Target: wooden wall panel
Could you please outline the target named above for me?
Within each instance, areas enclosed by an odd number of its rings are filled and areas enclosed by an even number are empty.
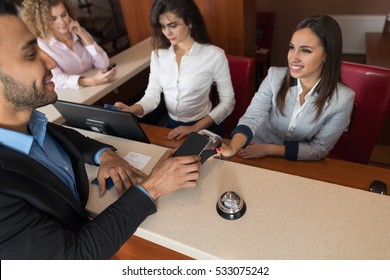
[[[214,44],[222,48],[229,54],[253,57],[255,49],[255,28],[256,6],[256,0],[195,0],[205,19],[209,32]],[[129,39],[131,44],[135,44],[152,35],[149,21],[150,10],[153,0],[120,0],[121,5],[125,21]]]
[[[287,66],[287,52],[292,33],[298,23],[305,18],[312,15],[321,14],[335,15],[339,14],[352,15],[357,15],[361,14],[368,15],[377,15],[390,13],[390,0],[375,0],[371,1],[363,0],[345,0],[341,1],[337,0],[318,1],[306,0],[297,0],[293,1],[279,0],[257,0],[257,11],[272,11],[276,12],[276,17],[271,57],[271,65],[276,66]],[[348,61],[358,62],[362,59],[360,55],[356,55],[355,57],[349,56]]]
[[[149,16],[150,18],[150,9],[154,0],[120,0],[120,3],[128,35],[129,40],[131,45],[137,44],[139,42],[151,36],[151,30]]]
[[[243,25],[244,31],[244,51],[243,55],[249,57],[253,57],[255,56],[256,46],[256,1],[254,0],[244,0],[243,4],[244,10],[243,18],[244,22],[244,27]]]
[[[254,57],[255,47],[255,28],[256,6],[255,0],[195,0],[206,21],[209,32],[214,44],[224,49],[227,54]]]

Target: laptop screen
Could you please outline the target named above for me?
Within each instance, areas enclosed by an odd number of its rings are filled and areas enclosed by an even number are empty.
[[[59,100],[53,104],[54,106],[66,120],[66,125],[69,126],[101,133],[146,143],[151,143],[135,116],[131,113],[120,111],[115,111],[97,106],[80,104],[61,100]]]

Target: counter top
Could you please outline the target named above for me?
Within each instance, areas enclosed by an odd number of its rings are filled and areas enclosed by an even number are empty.
[[[390,230],[390,197],[302,177],[217,159],[210,159],[203,164],[197,188],[182,190],[160,198],[156,201],[158,212],[143,222],[135,234],[140,237],[196,259],[390,259],[390,239],[386,238]],[[147,144],[85,131],[87,135],[105,142],[109,142],[118,148],[118,152],[124,157],[130,151],[154,156],[143,171],[148,173],[166,149],[152,144]],[[247,210],[244,216],[234,221],[223,219],[216,213],[216,203],[221,194],[226,191],[236,191],[246,202]],[[112,188],[103,198],[99,198],[97,186],[90,186],[91,191],[87,208],[92,213],[97,214],[118,197]],[[96,177],[96,167],[87,166],[90,179]]]

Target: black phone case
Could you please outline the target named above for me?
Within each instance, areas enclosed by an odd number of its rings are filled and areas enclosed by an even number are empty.
[[[199,134],[195,132],[193,132],[188,135],[186,139],[178,149],[173,156],[175,157],[178,156],[199,155],[201,155],[207,145],[208,145],[209,141],[208,137]]]
[[[109,65],[106,69],[107,72],[114,68],[115,66],[116,68],[116,63],[113,63]]]

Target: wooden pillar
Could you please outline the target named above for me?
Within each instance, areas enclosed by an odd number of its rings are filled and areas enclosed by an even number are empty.
[[[195,0],[206,21],[209,32],[214,44],[224,49],[227,54],[237,55],[241,56],[254,57],[255,52],[256,22],[256,0]]]
[[[138,43],[151,36],[152,32],[150,24],[150,11],[153,1],[154,0],[120,0],[120,3],[128,35],[129,40],[131,45],[134,45]]]

